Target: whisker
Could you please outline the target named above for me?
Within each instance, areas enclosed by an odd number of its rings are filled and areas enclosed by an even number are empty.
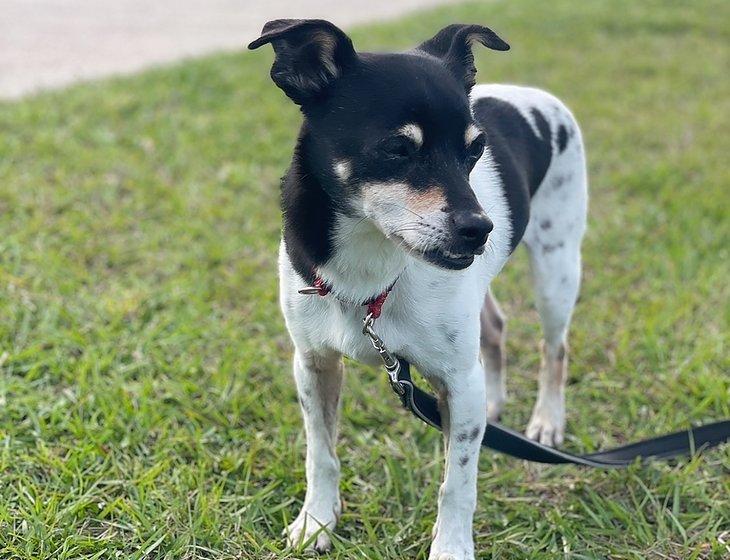
[[[389,201],[390,204],[392,204],[397,207],[405,210],[409,212],[410,212],[422,220],[424,217],[406,206],[402,204],[398,203],[394,201]]]
[[[368,219],[366,216],[361,217],[358,221],[354,223],[347,234],[346,233],[347,236],[352,235],[357,228],[361,224]]]

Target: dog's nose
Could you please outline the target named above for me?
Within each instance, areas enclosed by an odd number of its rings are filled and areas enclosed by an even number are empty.
[[[482,212],[457,212],[452,215],[452,219],[454,226],[454,231],[458,239],[459,244],[470,251],[474,251],[478,249],[486,243],[489,234],[493,229],[493,222]]]

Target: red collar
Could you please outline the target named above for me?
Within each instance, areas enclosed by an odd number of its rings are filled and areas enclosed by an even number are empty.
[[[366,301],[361,304],[367,306],[368,315],[375,319],[379,318],[381,314],[383,306],[388,296],[392,290],[398,278],[384,291],[380,294]],[[313,286],[307,287],[299,290],[299,294],[307,294],[309,295],[316,294],[323,297],[331,293],[332,289],[321,277],[316,276]]]

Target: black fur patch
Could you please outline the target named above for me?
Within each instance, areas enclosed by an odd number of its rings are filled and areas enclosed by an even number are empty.
[[[541,112],[535,109],[531,111],[540,135],[536,135],[531,125],[512,104],[497,98],[486,97],[476,100],[472,107],[476,119],[487,134],[487,142],[502,180],[512,222],[511,250],[515,249],[523,235],[529,219],[529,209],[530,199],[544,178],[552,158],[552,144],[549,124]]]
[[[315,277],[314,268],[326,262],[332,254],[331,231],[335,217],[332,197],[327,194],[308,167],[311,163],[307,157],[308,147],[307,134],[305,130],[301,135],[290,170],[282,183],[281,203],[283,214],[283,233],[288,255],[294,268],[305,281],[313,284]]]
[[[568,132],[565,126],[561,124],[558,129],[558,137],[557,137],[559,153],[563,153],[567,145],[568,139]]]

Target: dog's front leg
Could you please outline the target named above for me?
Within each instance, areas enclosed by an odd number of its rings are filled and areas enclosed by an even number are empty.
[[[444,480],[440,490],[437,518],[429,560],[473,560],[474,554],[472,523],[476,502],[476,492],[479,451],[486,424],[486,393],[484,375],[477,361],[468,373],[453,375],[441,382],[441,395],[446,405],[442,407],[442,413],[448,416],[444,421],[444,426],[448,426],[446,435],[446,455]]]
[[[300,546],[307,542],[307,548],[313,548],[321,552],[331,548],[331,541],[327,531],[333,530],[341,511],[339,491],[340,466],[336,454],[337,421],[343,374],[343,365],[339,354],[318,355],[296,351],[294,358],[294,373],[305,426],[307,446],[306,455],[306,476],[307,486],[304,504],[297,518],[287,528],[288,543],[292,546]]]

